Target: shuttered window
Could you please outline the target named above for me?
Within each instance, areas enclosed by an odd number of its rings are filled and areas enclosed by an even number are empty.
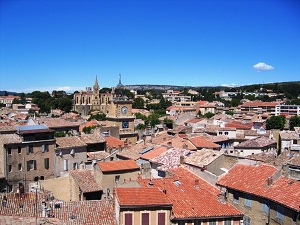
[[[49,158],[45,158],[44,161],[44,163],[45,169],[49,169]]]
[[[162,212],[158,213],[158,225],[165,225],[165,213],[160,213]]]
[[[149,221],[149,213],[142,213],[142,225],[149,225],[150,224]]]
[[[125,225],[132,225],[133,224],[132,215],[131,213],[125,213]]]

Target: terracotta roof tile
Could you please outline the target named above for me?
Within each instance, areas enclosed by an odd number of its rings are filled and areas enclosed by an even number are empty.
[[[183,161],[187,164],[193,165],[199,167],[203,167],[208,165],[212,162],[222,154],[221,152],[210,149],[203,149],[200,151],[198,151],[185,158],[185,161]]]
[[[269,137],[261,136],[263,137],[258,137],[253,139],[247,140],[233,147],[236,148],[261,148],[266,147],[272,145],[277,145],[277,142],[273,139],[267,138]]]
[[[133,160],[120,160],[118,161],[102,162],[98,162],[98,164],[102,172],[118,171],[129,170],[138,170],[140,169],[136,162]]]
[[[96,132],[92,134],[83,134],[79,136],[78,136],[80,140],[86,143],[87,144],[103,143],[106,142],[104,137],[99,133],[96,133]]]
[[[75,180],[78,185],[82,191],[84,193],[100,191],[102,190],[101,185],[96,182],[94,178],[93,171],[91,170],[71,170],[70,172],[70,176],[72,176]]]
[[[0,140],[1,140],[3,144],[9,144],[22,143],[22,137],[18,136],[20,135],[14,134],[1,134],[0,136]]]
[[[107,141],[107,146],[111,148],[120,148],[118,147],[124,148],[124,141],[123,141],[111,136],[107,137],[105,137],[106,143]]]
[[[57,137],[56,140],[57,147],[55,147],[59,149],[62,148],[69,148],[78,147],[87,146],[84,142],[80,140],[78,136],[69,136],[67,137]]]
[[[161,190],[165,190],[167,198],[171,201],[173,205],[172,209],[173,215],[175,219],[207,217],[222,217],[243,216],[242,212],[237,209],[233,206],[227,203],[223,204],[219,202],[217,196],[219,193],[219,189],[208,183],[188,170],[181,167],[170,171],[175,175],[170,178],[156,179],[152,179],[153,188],[156,187]],[[139,181],[143,187],[149,187],[149,181],[151,180],[146,179],[144,180],[140,179]]]
[[[167,147],[161,146],[159,147],[158,147],[142,155],[141,158],[146,160],[150,160],[160,155],[168,150]]]
[[[237,164],[226,174],[222,175],[217,182],[217,186],[218,185],[226,187],[266,198],[273,201],[277,202],[295,210],[299,212],[300,200],[300,182],[290,179],[283,177],[279,177],[271,186],[267,187],[266,183],[268,178],[273,176],[278,170],[274,166],[266,165],[262,165],[256,166]]]
[[[207,140],[205,137],[201,136],[195,136],[197,137],[193,137],[189,139],[193,145],[197,147],[197,149],[202,148],[220,149],[221,147],[221,146],[212,142]]]
[[[71,127],[78,126],[79,128],[79,124],[76,122],[71,122],[61,118],[50,118],[40,117],[37,122],[40,124],[44,124],[48,127],[50,128],[65,127]]]
[[[106,158],[110,155],[108,152],[102,151],[96,151],[92,152],[87,152],[88,159],[86,160],[91,160],[95,159],[98,160],[102,160]]]
[[[281,138],[281,139],[286,140],[300,139],[300,138],[297,132],[293,131],[280,131],[279,134]]]
[[[161,170],[165,171],[171,169],[178,168],[180,165],[180,158],[181,156],[185,157],[191,153],[191,151],[184,149],[169,149],[169,150],[154,158],[149,161],[152,162],[159,164],[161,168]]]
[[[119,204],[121,207],[132,206],[136,206],[140,208],[146,206],[170,206],[171,208],[172,203],[162,191],[155,187],[141,187],[139,188],[117,188],[116,190],[116,194]]]

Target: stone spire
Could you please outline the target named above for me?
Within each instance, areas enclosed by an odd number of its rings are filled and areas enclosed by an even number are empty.
[[[95,90],[99,90],[99,86],[97,78],[97,74],[96,76],[96,78],[93,88]]]

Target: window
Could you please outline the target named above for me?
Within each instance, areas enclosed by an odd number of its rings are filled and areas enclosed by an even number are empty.
[[[234,203],[238,204],[239,202],[239,193],[238,192],[234,192],[233,195],[233,203]]]
[[[132,225],[133,223],[132,213],[125,213],[125,225]]]
[[[216,221],[211,221],[210,220],[209,225],[216,225]]]
[[[163,212],[159,212],[158,215],[158,221],[157,225],[165,225],[165,219],[166,221],[165,217],[165,213]]]
[[[22,150],[21,146],[18,146],[18,154],[21,154],[22,151],[20,150]]]
[[[11,172],[12,172],[12,165],[8,165],[8,171]]]
[[[36,160],[31,160],[27,161],[27,171],[34,170],[36,170]]]
[[[120,179],[120,175],[116,175],[118,176],[115,176],[115,182],[119,182]]]
[[[251,223],[251,218],[247,216],[245,216],[244,219],[244,225],[250,225]]]
[[[73,170],[77,170],[78,168],[78,163],[76,162],[74,163],[73,164]]]
[[[231,221],[232,220],[228,219],[224,221],[224,225],[231,225]]]
[[[20,164],[22,163],[18,164],[18,170],[21,171],[22,171],[22,164]]]
[[[8,147],[7,150],[8,155],[11,155],[12,154],[12,150],[11,147]]]
[[[141,225],[150,225],[149,218],[149,213],[142,213],[141,220],[142,220],[141,223],[142,221]]]
[[[66,159],[64,159],[64,163],[63,166],[65,171],[69,170],[68,169],[68,160]]]
[[[251,207],[251,197],[248,193],[245,197],[245,206],[250,207]]]
[[[201,223],[198,219],[197,221],[194,221],[194,225],[201,225]]]
[[[42,147],[42,153],[50,151],[49,150],[49,145],[47,144],[43,144]]]
[[[297,144],[297,140],[293,140],[293,144]]]
[[[185,221],[180,221],[179,220],[178,225],[185,225]]]
[[[283,220],[283,207],[281,205],[277,205],[277,217],[279,220]]]
[[[262,211],[266,213],[270,212],[269,211],[269,201],[265,199],[263,199],[262,206]]]
[[[228,132],[225,132],[225,135],[228,135]]]
[[[44,158],[44,165],[45,169],[49,169],[49,158]]]
[[[34,146],[31,145],[27,146],[26,151],[26,153],[27,155],[33,153],[33,147]]]
[[[222,135],[223,133],[224,132],[219,132],[219,135]]]

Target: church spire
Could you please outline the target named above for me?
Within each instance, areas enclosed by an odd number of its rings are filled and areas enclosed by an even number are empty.
[[[97,78],[97,76],[96,74],[96,78],[94,86],[93,85],[94,90],[99,90],[99,86]]]

